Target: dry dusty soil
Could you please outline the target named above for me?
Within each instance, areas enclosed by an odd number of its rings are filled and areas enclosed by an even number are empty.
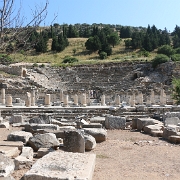
[[[96,153],[97,157],[96,160],[96,164],[93,176],[93,180],[180,180],[180,146],[169,143],[159,138],[150,136],[139,132],[127,130],[111,130],[106,132],[108,133],[107,141],[97,144],[96,148],[92,151],[85,153]],[[15,129],[8,130],[0,129],[0,140],[5,140],[10,131],[15,130]],[[17,180],[19,180],[27,170],[23,170],[19,171],[14,171],[13,177]]]

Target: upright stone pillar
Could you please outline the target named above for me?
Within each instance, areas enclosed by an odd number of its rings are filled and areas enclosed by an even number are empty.
[[[162,90],[161,88],[160,95],[160,105],[165,105],[166,103],[166,95],[163,88]]]
[[[150,100],[152,105],[155,104],[155,99],[154,90],[151,90]]]
[[[143,105],[143,95],[141,91],[138,96],[139,96],[139,104],[142,105]]]
[[[78,106],[78,95],[76,93],[74,96],[74,105],[77,106]]]
[[[81,102],[82,106],[86,107],[87,106],[86,101],[86,94],[83,93],[81,97]]]
[[[51,105],[51,98],[50,94],[46,94],[45,97],[45,106],[48,107]]]
[[[30,107],[31,105],[31,93],[27,92],[26,95],[26,99],[25,103],[26,107]]]
[[[135,105],[135,94],[133,93],[130,98],[130,104],[133,108]]]
[[[64,95],[63,100],[63,106],[66,107],[68,106],[68,95]]]
[[[63,92],[64,91],[60,90],[60,102],[64,102],[63,97],[64,97]]]
[[[146,106],[151,106],[152,104],[151,100],[151,96],[147,96]]]
[[[6,107],[12,107],[13,106],[12,101],[12,96],[11,95],[7,95],[6,98]]]
[[[35,91],[34,89],[31,93],[31,106],[35,106]]]
[[[105,101],[105,95],[102,95],[101,98],[101,104],[102,106],[106,106]]]
[[[2,101],[1,101],[4,106],[5,104],[5,89],[3,87],[1,90],[1,96],[2,100],[1,98]]]
[[[120,97],[121,96],[117,95],[115,97],[115,104],[116,106],[120,106]]]

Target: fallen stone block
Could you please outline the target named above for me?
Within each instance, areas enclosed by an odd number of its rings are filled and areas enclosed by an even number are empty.
[[[164,128],[163,132],[163,136],[162,137],[167,140],[168,140],[169,136],[176,135],[177,135],[177,133],[176,126],[172,127],[174,126],[168,126]]]
[[[125,117],[115,116],[107,116],[105,119],[105,128],[108,129],[125,129],[126,125],[126,118]]]
[[[103,126],[105,123],[105,117],[97,116],[90,118],[90,122],[93,123],[101,123]]]
[[[148,134],[151,134],[152,131],[161,131],[162,129],[162,127],[157,125],[148,125],[144,127],[144,132]]]
[[[9,122],[4,122],[0,123],[0,128],[4,128],[9,129]]]
[[[137,121],[137,130],[142,131],[144,131],[144,127],[148,125],[153,125],[158,124],[159,120],[157,123],[157,120],[150,118],[138,118]]]
[[[29,138],[33,136],[32,133],[28,132],[20,131],[14,131],[16,132],[12,132],[7,136],[7,140],[10,141],[21,141],[26,144],[28,142]]]
[[[24,146],[22,141],[0,141],[0,146],[5,146],[14,147],[18,147],[19,150],[22,151],[22,147]]]
[[[83,128],[84,132],[93,136],[96,140],[96,142],[102,142],[106,140],[107,135],[107,131],[105,129],[99,128]]]
[[[163,131],[151,131],[151,135],[155,137],[162,137],[163,135]]]
[[[37,152],[37,158],[41,158],[51,152],[56,151],[52,148],[39,148]]]
[[[51,116],[50,116],[47,114],[43,114],[41,115],[37,116],[39,117],[35,117],[29,120],[29,123],[38,124],[51,124],[52,120]]]
[[[58,125],[50,124],[26,124],[25,127],[25,131],[29,132],[34,133],[38,130],[59,130],[59,126]]]
[[[2,177],[7,177],[12,173],[13,173],[15,166],[14,161],[8,157],[3,155],[3,154],[0,153],[0,177],[4,178]]]
[[[180,136],[172,135],[168,137],[169,142],[176,144],[179,144],[180,142]]]
[[[20,153],[20,152],[17,147],[2,146],[0,146],[0,153],[1,153],[8,157],[13,157],[11,158],[17,157]]]
[[[164,121],[165,126],[170,125],[178,125],[179,122],[180,124],[180,119],[177,117],[167,117]]]
[[[98,123],[91,123],[89,124],[84,124],[83,123],[82,128],[102,128],[102,124]]]
[[[20,156],[22,156],[30,160],[33,160],[33,153],[34,155],[33,150],[31,147],[23,147],[22,150],[22,152]]]
[[[31,168],[33,164],[33,161],[29,159],[25,158],[27,157],[21,156],[19,156],[15,158],[14,161],[15,166],[15,170],[18,170],[26,168]]]
[[[48,180],[60,180],[67,179],[72,180],[76,179],[81,180],[91,180],[93,175],[95,164],[96,155],[94,154],[75,153],[67,152],[62,152],[56,151],[48,154],[36,161],[36,162],[32,167],[24,176],[24,180],[41,180],[39,179]]]
[[[76,124],[75,122],[62,122],[54,119],[53,118],[51,123],[57,125],[61,127],[62,126],[74,126],[75,128]]]
[[[14,115],[10,117],[9,122],[10,124],[17,123],[23,123],[23,116],[21,115]]]
[[[28,142],[28,145],[33,148],[34,151],[38,151],[39,148],[48,148],[52,147],[56,149],[59,145],[60,144],[55,135],[56,134],[51,133],[48,133],[44,134],[38,134],[33,137],[30,138]]]
[[[85,146],[84,131],[80,130],[74,130],[70,131],[65,131],[64,133],[64,137],[63,141],[64,145],[64,150],[70,152],[75,152],[84,153],[85,151]]]
[[[96,141],[94,137],[90,135],[85,133],[84,135],[85,143],[85,150],[89,151],[95,148],[96,146]]]

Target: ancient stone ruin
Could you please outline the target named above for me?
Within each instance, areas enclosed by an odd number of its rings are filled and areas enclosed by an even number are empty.
[[[123,130],[128,129],[146,133],[152,136],[160,137],[169,142],[176,143],[180,143],[180,107],[176,105],[174,101],[171,97],[171,82],[173,76],[178,76],[178,66],[171,62],[160,65],[157,69],[153,69],[149,63],[122,63],[103,65],[81,66],[62,69],[58,69],[49,67],[41,68],[35,68],[31,66],[23,67],[0,67],[0,69],[8,73],[16,74],[18,76],[11,78],[0,78],[0,86],[1,90],[0,103],[0,128],[18,127],[22,130],[10,132],[6,140],[0,142],[0,163],[0,177],[14,179],[11,175],[14,170],[29,169],[24,175],[24,180],[55,179],[91,179],[95,168],[96,155],[85,153],[96,148],[96,144],[107,140],[108,130],[118,129]]]

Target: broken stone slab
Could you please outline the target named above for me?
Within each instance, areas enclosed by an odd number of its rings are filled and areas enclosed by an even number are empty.
[[[38,130],[47,130],[45,129],[54,130],[59,130],[59,126],[58,125],[50,124],[26,124],[25,127],[25,131],[34,133]]]
[[[144,132],[148,134],[151,134],[152,131],[161,131],[162,130],[162,126],[158,125],[148,125],[144,127]]]
[[[93,136],[96,140],[96,142],[102,142],[106,140],[107,136],[107,131],[105,129],[99,128],[83,128],[84,132]]]
[[[151,131],[151,135],[155,137],[162,137],[163,135],[163,131]]]
[[[177,126],[173,125],[175,126],[168,126],[164,128],[163,132],[163,136],[162,137],[167,140],[168,140],[169,136],[176,135],[177,135]]]
[[[84,131],[82,130],[74,130],[70,131],[65,131],[64,133],[64,137],[63,141],[64,145],[64,150],[69,152],[73,152],[84,153],[85,151],[85,146]]]
[[[4,156],[4,155],[0,153],[0,177],[4,178],[2,177],[7,177],[12,173],[13,173],[15,166],[14,161],[10,158],[6,156]]]
[[[12,115],[9,120],[10,125],[11,124],[16,123],[23,123],[24,121],[23,120],[23,116],[21,115]]]
[[[137,130],[142,131],[144,131],[144,127],[148,125],[154,125],[159,123],[161,122],[151,118],[138,118],[137,121]]]
[[[15,170],[18,170],[26,168],[31,168],[33,164],[33,161],[29,159],[25,158],[27,157],[21,156],[19,156],[15,158],[14,161],[15,166]]]
[[[178,125],[179,122],[180,124],[180,119],[177,117],[167,117],[164,121],[165,126],[170,125]]]
[[[0,123],[0,128],[4,128],[9,129],[9,122],[4,122]]]
[[[2,146],[0,146],[0,153],[1,153],[8,157],[13,157],[11,158],[17,157],[20,153],[20,152],[17,147]]]
[[[107,116],[105,119],[105,128],[108,129],[125,129],[126,125],[126,118],[125,117],[115,116]]]
[[[179,144],[180,142],[180,136],[172,135],[168,137],[169,142],[176,144]]]
[[[37,134],[33,137],[30,138],[28,142],[28,145],[33,148],[34,151],[38,151],[39,148],[48,148],[52,147],[56,149],[59,145],[60,144],[55,135],[56,134],[51,133],[48,133],[44,134]]]
[[[39,148],[37,152],[37,158],[41,158],[51,152],[56,151],[52,148]]]
[[[32,133],[23,131],[14,131],[16,132],[12,132],[7,136],[7,140],[10,141],[21,141],[26,144],[28,142],[29,138],[33,136]]]
[[[96,141],[94,137],[90,135],[85,133],[84,135],[85,143],[85,150],[89,151],[95,148],[96,146]]]
[[[52,120],[52,124],[53,124],[57,125],[61,127],[62,126],[74,126],[75,128],[76,124],[75,122],[63,122],[53,119]]]
[[[102,124],[98,123],[91,123],[89,124],[84,124],[83,123],[82,128],[102,128]]]
[[[92,180],[95,164],[96,155],[94,154],[75,153],[55,151],[56,152],[51,152],[40,159],[36,161],[36,162],[29,171],[25,173],[24,177],[24,180],[41,180],[39,179],[48,180],[54,180],[52,179],[60,180],[67,179],[72,180],[76,179],[81,180]]]
[[[90,118],[90,122],[93,123],[101,123],[103,126],[105,123],[105,117],[97,116]]]
[[[20,156],[22,156],[30,160],[33,160],[33,153],[34,155],[33,150],[31,147],[23,147],[22,150],[22,152]]]
[[[47,114],[41,114],[43,115],[39,115],[38,117],[35,117],[29,120],[29,123],[38,124],[51,124],[52,120],[51,116]]]
[[[13,147],[17,147],[21,152],[22,150],[23,145],[24,146],[22,141],[0,141],[0,146],[6,146]]]

